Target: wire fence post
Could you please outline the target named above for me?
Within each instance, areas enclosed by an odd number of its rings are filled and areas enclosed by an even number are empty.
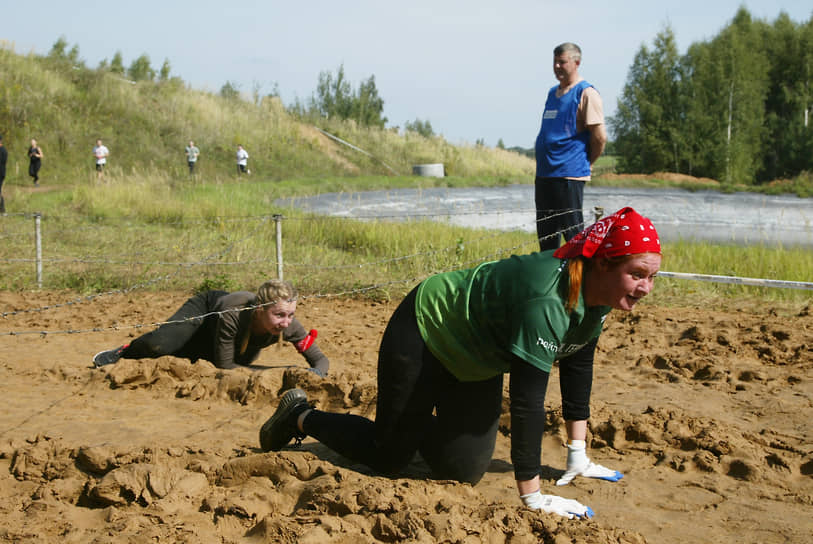
[[[284,217],[279,214],[274,214],[273,218],[275,222],[276,246],[277,274],[279,280],[283,280],[282,242],[281,221]],[[280,331],[277,343],[277,348],[279,352],[282,349],[283,343],[283,333]]]
[[[275,222],[276,242],[277,277],[281,280],[283,279],[283,267],[282,246],[282,242],[281,221],[284,217],[279,214],[274,214],[273,218]]]
[[[36,269],[37,285],[40,290],[42,287],[42,252],[41,229],[41,212],[34,212],[35,224],[35,234],[36,256]]]

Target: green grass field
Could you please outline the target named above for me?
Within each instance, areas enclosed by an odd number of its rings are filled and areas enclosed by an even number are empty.
[[[254,179],[213,183],[178,183],[168,178],[134,176],[109,183],[39,192],[14,190],[15,207],[42,213],[42,289],[66,289],[85,296],[120,289],[171,289],[192,290],[205,288],[252,289],[268,277],[277,277],[276,228],[282,233],[283,274],[309,296],[346,295],[385,299],[400,296],[428,275],[518,253],[527,253],[537,248],[533,234],[470,229],[426,221],[399,223],[313,216],[273,205],[277,197],[440,183],[437,179],[376,177],[273,180]],[[813,254],[810,249],[680,242],[664,246],[663,269],[668,271],[802,281],[812,280]],[[781,303],[795,307],[811,303],[811,291],[718,284],[662,278],[651,299],[654,303],[710,307],[721,302],[757,306],[762,302]],[[4,273],[0,288],[10,290],[37,289],[33,216],[12,213],[2,219]],[[499,183],[485,178],[480,183]]]

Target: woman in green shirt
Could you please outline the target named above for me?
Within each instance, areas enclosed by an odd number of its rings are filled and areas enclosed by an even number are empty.
[[[544,401],[550,369],[559,360],[563,407],[569,438],[568,470],[558,484],[566,484],[577,475],[616,481],[622,474],[591,462],[585,453],[586,423],[588,419],[594,352],[604,319],[611,309],[629,310],[651,291],[661,260],[660,243],[653,224],[629,207],[591,225],[559,249],[484,263],[472,269],[442,273],[426,279],[403,300],[387,324],[379,351],[377,411],[375,421],[354,415],[330,413],[312,409],[302,389],[291,389],[282,396],[279,407],[259,432],[263,450],[279,450],[293,439],[310,435],[344,456],[391,475],[404,468],[419,451],[438,478],[477,483],[488,468],[494,449],[502,405],[503,374],[510,375],[511,453],[519,495],[527,507],[571,517],[590,517],[593,511],[583,504],[540,492],[541,444],[545,418]]]

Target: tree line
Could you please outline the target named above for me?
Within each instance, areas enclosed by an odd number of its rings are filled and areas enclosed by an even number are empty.
[[[673,31],[668,27],[657,35],[651,47],[642,44],[631,65],[615,116],[608,121],[613,132],[619,170],[632,173],[670,171],[717,179],[725,183],[753,184],[813,171],[813,39],[813,18],[802,24],[795,23],[784,12],[772,23],[754,19],[745,8],[740,8],[730,23],[711,40],[692,44],[685,55],[678,54]]]

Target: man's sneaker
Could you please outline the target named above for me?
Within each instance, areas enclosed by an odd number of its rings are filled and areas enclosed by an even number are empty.
[[[305,391],[299,388],[289,390],[282,395],[280,402],[275,412],[262,426],[259,435],[262,451],[279,451],[289,443],[293,438],[297,438],[298,443],[306,436],[297,429],[297,418],[302,412],[310,408]]]
[[[99,352],[93,358],[93,363],[95,367],[100,367],[116,363],[122,356],[125,346],[121,346],[116,348]]]

